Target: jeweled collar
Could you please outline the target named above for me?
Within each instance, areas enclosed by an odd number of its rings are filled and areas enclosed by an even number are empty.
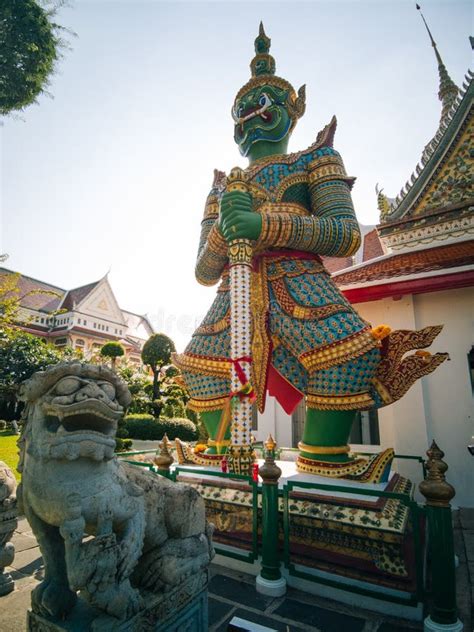
[[[294,164],[300,157],[321,147],[327,146],[332,147],[337,124],[337,120],[334,115],[331,120],[318,134],[314,143],[306,149],[297,152],[286,154],[274,154],[270,156],[260,158],[254,161],[250,166],[245,169],[246,176],[250,179],[254,177],[257,173],[270,164]]]

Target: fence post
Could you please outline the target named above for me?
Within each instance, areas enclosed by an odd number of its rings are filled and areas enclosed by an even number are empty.
[[[263,480],[262,489],[262,551],[261,570],[256,579],[256,588],[259,593],[278,598],[286,593],[286,579],[281,575],[278,545],[278,481],[282,472],[274,460],[276,444],[271,434],[265,443],[266,452],[265,457],[265,462],[259,470],[259,474]]]
[[[431,447],[427,452],[428,460],[426,464],[427,475],[419,486],[420,491],[426,500],[426,511],[428,524],[429,546],[431,557],[432,585],[432,597],[433,601],[431,611],[424,623],[424,632],[462,632],[463,624],[457,617],[455,571],[455,561],[452,519],[450,501],[455,495],[455,490],[445,479],[445,473],[448,468],[447,464],[442,460],[444,453],[433,440]]]
[[[157,467],[158,473],[164,477],[171,478],[170,467],[174,461],[173,457],[169,450],[169,440],[166,434],[164,434],[160,447],[160,452],[155,455],[154,462]]]

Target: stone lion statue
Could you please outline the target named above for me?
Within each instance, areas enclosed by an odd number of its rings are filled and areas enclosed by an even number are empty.
[[[64,618],[74,605],[78,591],[91,604],[109,615],[122,619],[132,617],[142,606],[141,589],[155,593],[170,591],[190,576],[206,569],[213,555],[210,526],[206,523],[204,502],[192,487],[173,482],[137,467],[119,461],[114,454],[117,424],[130,402],[130,394],[125,383],[109,368],[67,361],[37,373],[21,385],[19,397],[25,402],[24,423],[19,443],[22,480],[18,495],[25,514],[38,540],[45,564],[45,579],[32,592],[32,609],[39,614]]]

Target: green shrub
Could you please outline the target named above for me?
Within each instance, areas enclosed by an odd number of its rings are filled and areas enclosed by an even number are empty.
[[[173,439],[178,438],[185,441],[195,441],[198,437],[198,432],[195,424],[187,418],[176,417],[169,419],[160,419],[158,423],[162,424],[169,439]]]
[[[152,415],[142,414],[135,414],[125,416],[126,428],[129,438],[140,440],[160,440],[166,432],[169,439],[179,438],[186,441],[193,441],[197,439],[198,435],[195,424],[188,419],[182,418],[177,418],[169,419],[165,418],[155,419]]]
[[[166,402],[163,406],[161,410],[161,415],[166,418],[183,418],[185,414],[185,407],[183,401],[176,397],[170,396],[172,397],[167,397]]]
[[[125,416],[125,427],[128,433],[128,435],[131,439],[154,440],[162,437],[157,437],[158,431],[156,427],[155,418],[150,414],[131,414]]]
[[[115,452],[126,452],[131,450],[133,442],[132,439],[128,439],[122,438],[117,437],[115,441],[116,441]]]
[[[3,420],[0,420],[0,430],[5,430],[7,426],[7,422]]]

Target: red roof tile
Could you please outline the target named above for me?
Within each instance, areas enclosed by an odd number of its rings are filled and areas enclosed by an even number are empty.
[[[342,286],[373,281],[381,279],[386,279],[437,270],[444,270],[465,265],[474,264],[474,239],[460,243],[436,247],[428,249],[391,255],[380,260],[370,261],[354,269],[334,274],[333,277],[338,286]]]
[[[338,271],[351,267],[353,264],[353,257],[338,257],[322,256],[321,258],[326,269],[332,274]]]
[[[363,245],[363,255],[362,259],[364,262],[377,257],[383,256],[385,253],[380,239],[376,227],[373,230],[369,232],[364,236]]]
[[[27,276],[21,275],[18,280],[18,284],[20,303],[22,307],[42,311],[49,313],[57,309],[65,293],[64,289],[42,282]],[[2,278],[16,274],[10,270],[4,268],[0,268],[0,286],[2,283]],[[55,295],[50,294],[55,292]]]
[[[72,310],[98,285],[99,281],[91,283],[68,291],[67,295],[61,307],[67,310]]]

